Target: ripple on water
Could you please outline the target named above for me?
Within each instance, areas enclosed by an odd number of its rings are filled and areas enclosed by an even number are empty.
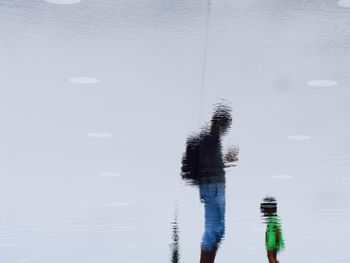
[[[344,7],[350,7],[350,0],[340,0],[339,2],[338,0],[338,5]]]

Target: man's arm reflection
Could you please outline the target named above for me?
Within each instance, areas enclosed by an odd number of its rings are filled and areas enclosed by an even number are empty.
[[[200,263],[209,263],[214,261],[218,247],[225,234],[225,172],[224,168],[232,166],[233,162],[237,161],[238,150],[234,148],[230,149],[227,154],[223,158],[221,141],[222,137],[227,133],[231,125],[232,120],[231,113],[231,108],[225,105],[218,105],[215,109],[209,126],[204,128],[200,133],[188,138],[186,147],[186,151],[183,157],[182,164],[182,178],[191,184],[199,187],[200,199],[204,204],[205,216],[205,229],[201,245],[201,250]]]

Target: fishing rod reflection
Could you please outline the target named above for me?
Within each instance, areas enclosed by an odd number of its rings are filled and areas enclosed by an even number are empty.
[[[201,248],[200,263],[207,263],[214,262],[217,251],[225,235],[225,175],[225,168],[234,166],[234,162],[238,161],[238,148],[230,147],[224,157],[223,155],[221,142],[224,135],[228,133],[232,122],[231,109],[228,105],[222,104],[216,105],[209,125],[202,128],[199,133],[194,134],[187,139],[185,152],[182,159],[182,177],[188,184],[193,185],[199,188],[200,201],[204,204],[205,216],[205,228],[201,244]]]

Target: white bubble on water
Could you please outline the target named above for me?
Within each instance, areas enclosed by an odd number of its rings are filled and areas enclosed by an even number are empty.
[[[287,138],[289,140],[300,141],[311,140],[311,136],[299,134],[294,134],[296,135],[288,135]]]
[[[118,177],[121,175],[119,173],[111,172],[101,172],[99,175],[103,177]]]
[[[337,85],[338,83],[337,81],[333,80],[320,79],[318,80],[312,80],[307,82],[307,85],[314,87],[333,87]]]
[[[6,247],[7,248],[12,247],[16,247],[16,244],[12,243],[4,243],[0,244],[0,246],[5,248]]]
[[[127,203],[119,202],[113,202],[108,206],[115,207],[125,207],[129,205]]]
[[[70,82],[78,84],[94,84],[99,82],[100,80],[98,78],[92,77],[73,77],[69,79]]]
[[[76,4],[81,2],[81,0],[45,0],[46,2],[54,4],[63,5],[71,5]]]
[[[276,174],[278,175],[273,175],[272,178],[277,179],[290,179],[293,177],[287,174]]]
[[[107,138],[112,137],[112,134],[105,132],[89,132],[87,135],[88,137],[93,138]]]

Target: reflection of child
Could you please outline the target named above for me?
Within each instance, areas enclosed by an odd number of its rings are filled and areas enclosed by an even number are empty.
[[[277,256],[278,251],[284,248],[284,241],[282,233],[280,220],[277,214],[277,203],[275,198],[271,197],[266,197],[261,204],[261,211],[266,219],[267,226],[265,236],[265,245],[269,262],[270,263],[278,263]]]

